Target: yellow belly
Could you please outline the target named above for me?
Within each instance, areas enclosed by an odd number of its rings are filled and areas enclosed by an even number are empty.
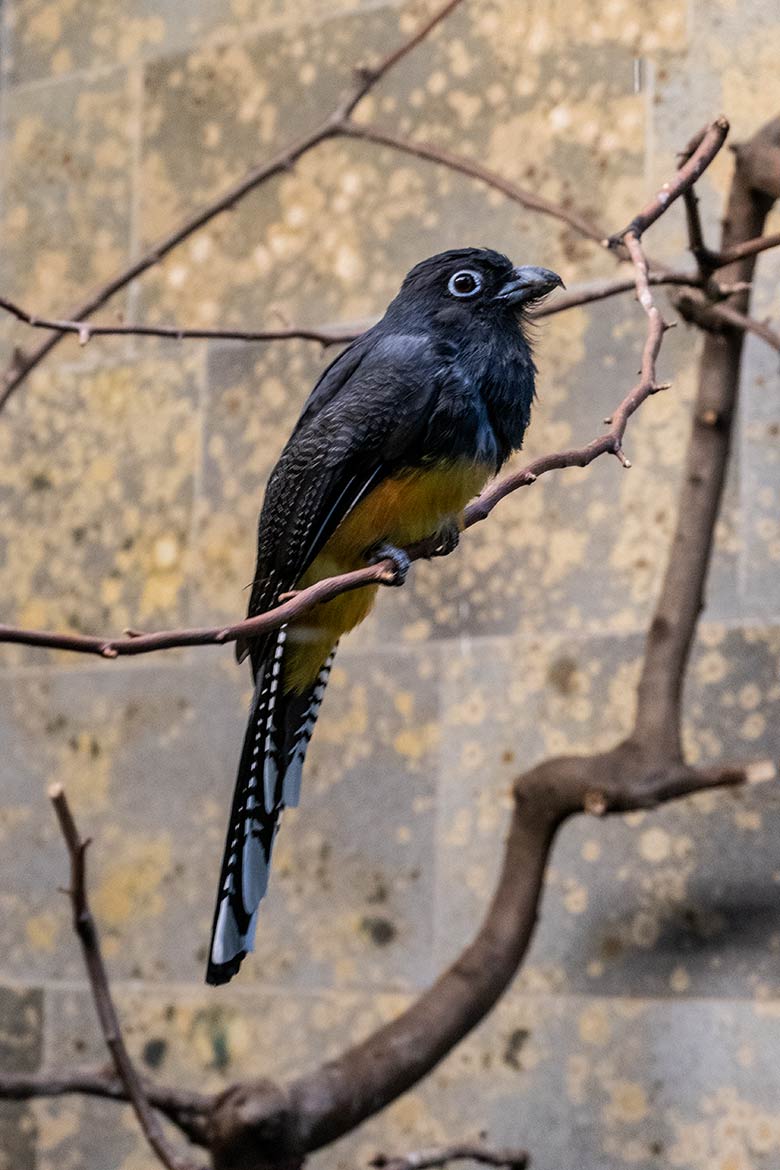
[[[341,523],[296,585],[301,589],[317,581],[364,565],[366,551],[381,540],[403,547],[434,533],[448,516],[460,517],[467,502],[481,490],[493,469],[483,464],[461,460],[444,462],[400,474],[379,484]],[[360,623],[372,609],[378,586],[373,586],[342,595],[318,607],[289,628],[284,661],[283,678],[285,690],[301,692],[313,683],[322,664],[339,638]]]

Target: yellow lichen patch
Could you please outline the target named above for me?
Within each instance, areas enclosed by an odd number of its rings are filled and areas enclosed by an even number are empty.
[[[171,862],[172,848],[172,835],[167,832],[151,837],[126,837],[118,849],[118,856],[107,863],[104,873],[93,895],[93,905],[97,918],[111,928],[123,926],[129,921],[159,915],[164,907],[162,887]]]
[[[605,1109],[606,1118],[611,1121],[632,1124],[636,1124],[644,1120],[648,1112],[648,1102],[645,1088],[639,1083],[626,1080],[618,1080],[609,1086],[610,1100]]]
[[[418,763],[432,750],[438,745],[440,739],[441,731],[437,723],[430,722],[416,727],[405,728],[398,732],[393,741],[393,746],[398,753],[414,763]]]
[[[579,1016],[578,1025],[578,1034],[583,1042],[600,1047],[604,1046],[610,1041],[612,1034],[608,1011],[604,1004],[594,1004],[585,1009]]]
[[[639,845],[639,851],[642,858],[647,861],[657,863],[667,860],[671,851],[671,841],[668,833],[657,827],[651,827],[641,834]]]
[[[31,948],[36,951],[53,952],[59,941],[61,921],[54,915],[48,911],[28,918],[25,924],[25,933],[27,941]]]

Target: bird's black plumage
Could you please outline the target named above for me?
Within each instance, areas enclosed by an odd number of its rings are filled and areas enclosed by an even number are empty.
[[[354,550],[359,560],[374,544],[406,531],[398,516],[385,522],[370,509],[388,483],[396,486],[395,509],[407,483],[418,485],[428,469],[474,466],[494,475],[512,451],[520,448],[534,397],[535,368],[523,326],[523,309],[562,282],[546,269],[516,268],[498,251],[467,248],[438,254],[412,268],[381,321],[344,350],[326,369],[315,386],[269,480],[259,522],[257,566],[248,614],[265,612],[317,565],[361,514],[370,518],[364,547]],[[234,796],[222,869],[206,980],[223,983],[235,973],[252,943],[258,903],[265,891],[272,846],[282,808],[297,803],[302,765],[340,629],[324,651],[315,671],[301,682],[293,670],[297,643],[308,634],[295,626],[274,632],[250,645],[255,691]]]

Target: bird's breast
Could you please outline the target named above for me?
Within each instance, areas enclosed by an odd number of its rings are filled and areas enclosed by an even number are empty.
[[[494,471],[494,464],[463,459],[448,459],[405,470],[384,480],[365,497],[340,524],[300,580],[297,587],[303,588],[317,581],[365,565],[365,552],[381,540],[402,547],[434,534],[447,517],[460,515],[470,499],[477,495]],[[291,627],[284,669],[285,688],[300,692],[310,685],[335,642],[364,619],[372,607],[378,587],[374,586],[342,594],[331,601],[318,606]]]
[[[365,550],[380,539],[401,547],[413,543],[435,532],[446,517],[460,514],[470,499],[477,495],[494,470],[490,464],[463,459],[447,459],[403,471],[384,480],[361,501],[337,528],[320,555],[339,561],[345,568],[364,563]]]

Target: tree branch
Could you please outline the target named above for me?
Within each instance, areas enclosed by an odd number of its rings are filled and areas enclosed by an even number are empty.
[[[754,256],[764,251],[780,246],[780,232],[759,237],[734,246],[715,254],[716,262],[714,267],[719,268],[730,265],[739,260]]]
[[[507,1170],[524,1170],[530,1160],[526,1151],[506,1148],[492,1148],[482,1143],[471,1143],[457,1143],[441,1147],[422,1150],[396,1157],[390,1157],[379,1155],[372,1159],[370,1166],[382,1170],[426,1170],[433,1167],[442,1167],[454,1161],[468,1160],[495,1167],[503,1167]]]
[[[740,311],[731,303],[712,302],[703,296],[688,292],[674,297],[674,306],[685,320],[694,323],[706,331],[715,332],[723,332],[728,329],[750,332],[759,337],[772,348],[780,353],[780,334],[768,324]]]
[[[319,343],[324,347],[350,342],[360,335],[361,330],[349,325],[316,328],[304,327],[287,327],[258,331],[226,329],[202,329],[173,326],[151,326],[136,324],[95,324],[82,320],[59,320],[35,315],[8,299],[0,297],[0,308],[30,327],[52,331],[61,334],[77,334],[81,346],[86,345],[93,336],[148,336],[179,340],[189,339],[212,340],[236,340],[250,342],[267,342],[295,339],[307,340]],[[680,280],[666,283],[685,283]]]
[[[456,172],[477,180],[487,186],[502,193],[512,201],[530,210],[553,217],[576,231],[582,236],[596,243],[603,243],[604,233],[599,227],[583,216],[521,187],[497,173],[471,159],[428,143],[415,140],[378,126],[350,121],[341,126],[339,132],[343,136],[390,147],[400,152],[442,165]]]
[[[614,248],[624,241],[624,237],[630,232],[638,238],[683,194],[698,180],[722,147],[729,130],[728,120],[722,115],[693,138],[684,153],[689,155],[684,163],[680,166],[674,179],[667,181],[656,195],[640,213],[620,232],[610,237],[607,242],[609,247]]]
[[[126,1086],[112,1069],[96,1068],[57,1073],[34,1073],[0,1072],[0,1100],[25,1100],[76,1094],[126,1102],[130,1100]],[[157,1085],[142,1077],[141,1083],[144,1095],[151,1106],[177,1126],[191,1141],[202,1146],[207,1146],[207,1114],[213,1106],[214,1096]]]
[[[74,821],[62,786],[56,783],[48,791],[69,853],[71,872],[69,894],[73,912],[73,925],[80,942],[96,1010],[105,1041],[111,1055],[118,1077],[122,1083],[150,1147],[167,1170],[201,1170],[196,1164],[179,1154],[171,1145],[146,1095],[143,1084],[127,1051],[112,998],[95,923],[89,905],[86,884],[86,851],[90,841],[81,839]]]
[[[11,300],[0,297],[0,308],[32,328],[77,335],[83,346],[94,336],[145,336],[167,338],[178,341],[187,339],[244,341],[250,343],[289,340],[309,340],[325,347],[352,342],[374,323],[376,319],[367,319],[360,322],[318,327],[292,326],[266,330],[202,329],[178,326],[151,326],[135,324],[110,324],[63,320],[44,317],[32,313]],[[590,281],[571,288],[532,313],[533,319],[540,319],[631,291],[636,287],[633,277],[625,277]],[[701,278],[692,272],[663,270],[649,273],[649,282],[655,286],[701,287]]]

